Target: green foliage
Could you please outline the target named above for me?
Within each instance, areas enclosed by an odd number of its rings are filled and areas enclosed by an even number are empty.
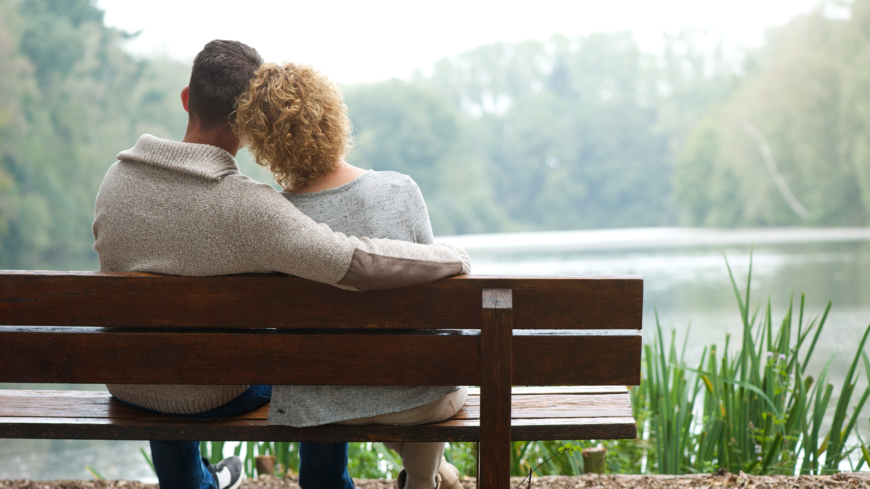
[[[348,465],[348,471],[352,477],[359,478],[395,478],[401,469],[401,458],[394,452],[388,449],[382,443],[360,442],[349,443],[348,456],[349,460]]]
[[[274,475],[281,477],[285,475],[298,475],[299,467],[299,442],[236,442],[233,454],[242,458],[243,464],[247,477],[252,478],[259,475],[256,469],[255,460],[256,456],[276,456]],[[365,443],[355,442],[349,443],[348,456],[349,454],[348,470],[352,477],[359,478],[372,478],[395,477],[401,468],[401,459],[396,454],[379,443]],[[200,453],[213,464],[218,462],[227,456],[224,449],[228,442],[212,441],[200,443]],[[150,460],[143,451],[147,461],[151,464]]]
[[[144,448],[140,448],[140,452],[141,454],[153,473],[156,475],[156,470],[154,466],[153,461],[149,455],[148,452],[146,452]]]
[[[167,89],[180,90],[189,71],[181,65],[159,59],[144,61],[133,58],[118,46],[129,35],[102,25],[102,12],[89,0],[38,0],[23,2],[0,0],[0,268],[96,268],[90,227],[93,217],[93,202],[102,177],[118,152],[132,145],[142,132],[179,137],[187,119],[177,108],[177,98],[173,97],[171,111]]]
[[[654,343],[644,349],[644,374],[638,395],[633,395],[634,408],[649,413],[639,418],[640,443],[649,446],[648,471],[665,474],[708,472],[721,468],[731,471],[764,474],[829,474],[838,471],[839,464],[861,445],[851,441],[860,412],[870,394],[870,387],[865,388],[849,413],[857,381],[856,371],[862,359],[866,375],[870,378],[870,366],[864,349],[870,330],[870,325],[859,343],[851,366],[843,381],[832,418],[826,418],[833,401],[834,385],[827,381],[828,363],[816,379],[804,371],[827,320],[830,303],[821,317],[805,322],[803,294],[794,319],[794,304],[790,303],[784,318],[774,330],[769,299],[763,309],[750,310],[751,262],[745,295],[741,295],[732,274],[731,279],[743,327],[741,342],[736,351],[731,351],[728,336],[722,349],[713,344],[704,350],[697,368],[688,368],[684,360],[685,344],[678,352],[674,336],[666,346],[658,319]]]
[[[452,442],[447,444],[444,454],[447,461],[456,467],[459,471],[461,476],[472,477],[476,477],[477,473],[477,444],[470,442]]]
[[[764,46],[747,54],[724,53],[718,40],[696,29],[665,37],[662,55],[643,53],[629,32],[600,33],[574,38],[558,35],[548,40],[489,44],[435,63],[431,75],[344,87],[357,143],[348,161],[363,167],[409,173],[423,189],[436,234],[668,225],[678,223],[709,226],[776,225],[867,225],[870,212],[870,33],[870,0],[854,0],[848,20],[827,18],[820,9],[775,29]],[[168,59],[131,57],[121,45],[133,35],[106,27],[94,0],[0,0],[0,268],[96,268],[90,229],[93,201],[101,179],[116,153],[131,146],[142,133],[179,139],[187,122],[177,97],[189,74],[189,66]],[[239,166],[257,180],[272,182],[271,177],[241,152]],[[806,211],[805,216],[784,198],[783,184]]]
[[[507,217],[493,202],[480,167],[469,156],[460,113],[449,104],[443,96],[431,90],[398,80],[352,87],[346,91],[345,95],[354,129],[355,147],[347,159],[351,164],[368,169],[395,171],[411,175],[419,185],[426,200],[434,231],[438,234],[456,234],[491,231],[504,228],[507,224]]]
[[[675,223],[678,211],[671,201],[671,153],[706,107],[721,98],[722,67],[710,67],[691,34],[669,38],[667,56],[658,57],[642,53],[628,32],[488,45],[437,63],[431,76],[345,87],[346,99],[355,129],[356,147],[347,160],[362,167],[409,173],[422,188],[437,235],[500,231],[658,225]],[[133,35],[106,27],[94,0],[0,0],[0,268],[94,269],[97,265],[92,243],[93,202],[102,178],[118,151],[131,147],[143,132],[179,140],[187,125],[178,94],[187,81],[190,66],[166,59],[132,57],[121,46]],[[261,181],[272,182],[272,177],[241,151],[238,160],[242,171]]]
[[[583,447],[575,445],[571,443],[567,443],[553,450],[548,450],[548,457],[540,461],[536,467],[529,466],[527,474],[516,487],[521,488],[524,482],[529,481],[529,486],[531,485],[530,481],[533,477],[536,471],[549,463],[561,455],[565,457],[570,462],[573,469],[573,473],[579,472],[579,466],[574,457],[575,453],[582,453]],[[516,468],[517,464],[512,460],[512,468]],[[530,446],[535,442],[525,442],[525,445]],[[517,475],[512,471],[512,475]]]
[[[796,18],[773,33],[764,47],[750,54],[733,92],[722,104],[710,110],[681,151],[674,176],[675,198],[683,210],[685,224],[716,226],[753,225],[867,225],[870,221],[870,153],[868,147],[870,92],[867,87],[870,80],[870,0],[856,0],[848,5],[852,13],[848,20],[827,18],[822,8]],[[806,211],[806,217],[792,207],[776,182],[777,172]],[[771,171],[765,156],[765,143],[777,171]],[[752,136],[753,129],[762,137],[762,143]]]
[[[95,479],[100,480],[105,480],[105,478],[96,469],[89,465],[85,466],[85,470],[91,474]]]
[[[546,42],[526,41],[518,44],[498,43],[481,47],[436,64],[433,76],[417,80],[448,96],[455,107],[466,114],[464,127],[471,143],[471,153],[487,178],[477,184],[488,186],[498,208],[504,211],[516,229],[564,229],[660,225],[674,222],[676,211],[670,202],[670,134],[655,127],[680,103],[667,105],[656,87],[669,76],[654,56],[642,53],[630,34],[622,32],[571,39],[559,35]]]

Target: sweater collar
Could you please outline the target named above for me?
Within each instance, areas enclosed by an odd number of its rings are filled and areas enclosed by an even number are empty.
[[[235,159],[225,150],[211,145],[177,142],[159,138],[151,135],[146,134],[141,136],[134,147],[118,154],[118,160],[144,163],[210,180],[218,180],[227,175],[239,172]]]

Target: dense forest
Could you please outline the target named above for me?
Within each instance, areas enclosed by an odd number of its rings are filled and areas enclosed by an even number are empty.
[[[599,33],[573,38],[557,35],[548,40],[490,44],[437,62],[427,74],[417,73],[406,79],[342,87],[355,129],[355,147],[347,160],[360,167],[412,174],[426,197],[436,234],[654,226],[870,225],[870,0],[854,0],[849,18],[828,18],[821,9],[769,30],[767,44],[751,51],[725,52],[714,36],[693,30],[665,37],[662,53],[644,53],[629,32]],[[131,56],[123,45],[133,35],[104,26],[103,14],[91,0],[0,0],[0,268],[94,269],[96,264],[90,227],[96,190],[115,153],[132,146],[142,132],[180,140],[187,121],[177,96],[189,76],[189,65],[174,60]],[[243,172],[263,182],[271,179],[244,152],[238,157]]]

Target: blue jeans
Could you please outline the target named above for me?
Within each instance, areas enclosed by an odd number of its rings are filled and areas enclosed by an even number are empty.
[[[219,489],[207,468],[207,464],[200,456],[198,441],[150,441],[153,464],[160,484],[160,489]],[[322,443],[302,442],[300,446],[300,467],[299,484],[302,489],[355,489],[347,470],[348,443]],[[203,413],[182,416],[196,418],[211,418],[231,416],[251,411],[269,402],[271,397],[272,386],[251,386],[248,390],[228,403]]]

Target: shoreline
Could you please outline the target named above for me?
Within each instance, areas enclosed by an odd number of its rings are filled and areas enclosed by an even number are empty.
[[[469,252],[490,253],[528,253],[570,251],[601,251],[749,245],[761,245],[845,242],[870,242],[870,227],[826,228],[738,228],[734,229],[712,228],[686,228],[663,227],[659,228],[635,228],[504,233],[445,236],[437,236],[435,241],[463,247]]]

